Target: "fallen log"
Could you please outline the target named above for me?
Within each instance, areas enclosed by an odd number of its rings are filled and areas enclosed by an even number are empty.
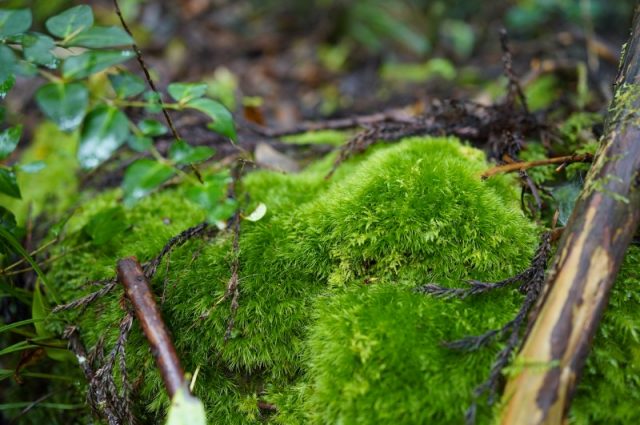
[[[615,95],[610,107],[604,136],[583,190],[561,239],[535,315],[522,348],[516,359],[504,392],[500,423],[504,425],[553,425],[563,423],[600,319],[608,301],[609,294],[627,248],[638,226],[640,213],[640,8],[636,8],[631,35],[624,51],[615,83]]]

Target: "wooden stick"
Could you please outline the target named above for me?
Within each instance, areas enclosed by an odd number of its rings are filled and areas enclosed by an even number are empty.
[[[616,94],[611,105],[602,144],[568,224],[563,234],[537,310],[537,314],[515,363],[517,372],[509,378],[504,394],[500,423],[504,425],[558,425],[563,423],[583,367],[617,273],[640,220],[640,66],[640,9],[636,9],[632,31],[616,81]]]
[[[593,159],[593,155],[589,153],[583,154],[576,154],[539,160],[524,162],[514,162],[493,167],[483,172],[481,176],[482,179],[486,179],[497,174],[529,169],[540,166],[556,164],[565,164],[579,162],[591,162]]]
[[[145,335],[149,342],[153,356],[159,369],[169,395],[172,399],[179,388],[186,385],[183,371],[168,331],[163,321],[149,284],[141,266],[135,256],[119,260],[117,267],[118,280],[122,283],[125,288],[126,294],[132,303]]]

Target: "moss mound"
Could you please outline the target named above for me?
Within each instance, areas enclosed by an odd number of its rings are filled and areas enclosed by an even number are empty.
[[[240,242],[240,298],[231,339],[225,342],[230,300],[223,300],[233,258],[230,234],[209,241],[195,240],[175,250],[160,268],[153,282],[155,294],[163,294],[162,311],[186,371],[200,370],[194,393],[203,399],[211,423],[243,424],[264,421],[275,423],[460,423],[473,387],[484,379],[499,345],[467,355],[441,348],[440,342],[498,327],[513,316],[522,297],[509,288],[478,298],[445,301],[414,293],[415,286],[430,282],[457,286],[464,279],[498,280],[526,268],[538,240],[535,227],[519,212],[517,194],[509,177],[496,177],[482,183],[478,176],[486,166],[483,154],[452,139],[410,138],[392,146],[379,147],[343,165],[329,182],[323,178],[334,158],[328,157],[295,176],[256,171],[243,178],[239,199],[247,199],[246,211],[260,201],[268,204],[268,213],[259,223],[242,222]],[[93,199],[73,217],[67,226],[72,235],[60,249],[70,252],[55,263],[49,274],[67,301],[96,290],[86,282],[112,277],[117,258],[132,255],[144,260],[156,255],[169,238],[204,219],[200,211],[183,197],[183,188],[179,187],[149,196],[125,214],[130,227],[113,241],[99,246],[88,246],[82,227],[98,213],[119,204],[118,190]],[[142,383],[137,390],[138,413],[149,422],[162,422],[168,401],[146,343],[135,325],[126,348],[130,380]],[[92,347],[104,336],[106,348],[113,345],[122,313],[120,289],[100,300],[81,316],[71,311],[67,318],[78,324],[86,346]],[[273,415],[258,410],[258,399],[275,404],[279,410]],[[595,373],[601,375],[603,365],[596,362]]]

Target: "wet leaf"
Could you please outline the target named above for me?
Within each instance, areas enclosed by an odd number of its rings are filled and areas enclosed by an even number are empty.
[[[14,52],[8,47],[4,45],[0,44],[0,62],[3,66],[0,66],[0,99],[3,98],[13,85],[15,78],[13,74],[16,61],[17,60]]]
[[[1,167],[0,170],[0,192],[14,198],[21,199],[21,193],[19,187],[17,183],[15,174],[13,170],[6,168]]]
[[[84,85],[80,83],[51,83],[41,86],[36,93],[35,97],[38,104],[43,113],[55,123],[62,131],[69,131],[78,127],[82,121],[88,105],[89,97],[88,91]]]
[[[22,124],[14,127],[9,128],[0,133],[0,160],[7,158],[16,148],[21,136],[22,132]]]
[[[566,225],[572,213],[573,209],[582,189],[582,185],[578,181],[574,181],[556,187],[552,189],[552,196],[557,203],[556,207],[559,213],[558,220],[561,225]]]
[[[86,5],[80,5],[66,10],[63,12],[48,19],[45,24],[48,31],[55,36],[61,38],[65,38],[72,34],[82,31],[92,26],[94,21],[92,9]]]
[[[137,152],[145,152],[149,150],[153,144],[153,140],[149,137],[135,135],[127,139],[127,143],[130,148]]]
[[[55,47],[55,43],[53,39],[47,35],[36,33],[31,33],[23,35],[22,38],[23,50],[24,58],[28,61],[54,69],[57,67],[58,60],[52,53],[52,51]]]
[[[32,21],[32,15],[30,9],[0,9],[0,38],[2,38],[23,33],[31,27]]]
[[[202,97],[206,93],[208,86],[204,83],[171,83],[167,88],[168,91],[172,98],[178,102],[187,102],[190,100]]]
[[[135,162],[126,170],[122,186],[124,193],[124,201],[125,205],[130,206],[143,197],[150,193],[155,189],[174,175],[175,171],[172,167],[150,159],[142,159]]]
[[[17,228],[17,223],[14,214],[10,211],[4,207],[0,206],[0,226],[10,233],[15,235]],[[1,248],[0,252],[2,252]]]
[[[190,201],[198,205],[205,211],[208,223],[216,223],[228,219],[235,211],[237,207],[237,203],[232,199],[226,198],[226,188],[230,179],[227,174],[222,173],[205,177],[204,183],[195,185],[186,190],[186,196]]]
[[[117,108],[105,105],[100,105],[91,111],[87,116],[85,120],[81,131],[78,152],[77,156],[82,167],[86,169],[93,168],[97,166],[106,160],[126,141],[129,136],[129,122],[124,113]]]
[[[116,74],[110,74],[108,77],[113,88],[119,98],[128,98],[136,96],[144,91],[145,87],[145,83],[140,77],[128,72],[123,72]]]
[[[106,27],[98,26],[94,26],[77,34],[65,42],[65,46],[78,46],[92,48],[97,48],[114,47],[127,45],[131,45],[135,42],[123,28],[115,26]]]
[[[161,100],[160,96],[158,93],[151,91],[147,91],[143,96],[148,105],[145,107],[145,111],[149,113],[158,113],[162,111]]]
[[[70,57],[64,61],[62,69],[63,77],[69,79],[80,79],[126,61],[135,55],[131,50],[105,50],[103,51],[88,51],[79,55]]]
[[[259,203],[258,205],[252,213],[244,218],[249,221],[256,222],[262,219],[266,214],[267,210],[267,206],[263,203]]]
[[[214,121],[207,126],[214,131],[235,141],[237,137],[232,114],[220,103],[211,99],[202,98],[190,100],[187,104],[188,107],[201,111],[210,117]]]
[[[206,160],[215,154],[215,150],[209,147],[203,146],[193,147],[184,141],[182,140],[177,140],[170,146],[169,153],[170,159],[179,164],[184,164],[201,162]]]
[[[168,412],[166,425],[206,425],[206,416],[203,404],[200,400],[190,394],[186,387],[181,387],[175,394],[173,398]]]
[[[168,131],[167,127],[160,122],[156,120],[150,119],[146,119],[139,122],[138,126],[142,133],[147,136],[154,137],[166,134]]]
[[[106,209],[94,215],[85,226],[84,230],[91,239],[94,244],[98,246],[103,245],[128,228],[128,224],[124,210],[120,205],[115,207]]]

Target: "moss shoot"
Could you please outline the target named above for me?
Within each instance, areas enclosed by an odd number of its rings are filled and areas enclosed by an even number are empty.
[[[444,349],[442,342],[500,327],[514,316],[523,297],[513,288],[463,300],[443,300],[416,293],[413,288],[431,282],[458,287],[464,279],[499,280],[525,269],[536,246],[538,230],[520,211],[513,179],[503,175],[482,182],[478,175],[487,167],[483,154],[450,138],[410,138],[391,146],[379,146],[343,164],[330,181],[323,178],[332,165],[332,155],[291,176],[259,170],[243,178],[238,197],[247,211],[261,201],[269,207],[266,216],[258,222],[242,222],[240,237],[240,298],[231,339],[225,341],[231,301],[224,298],[233,258],[230,233],[208,240],[194,240],[177,249],[163,262],[152,283],[185,370],[200,370],[194,389],[207,408],[209,422],[229,424],[275,423],[410,424],[460,423],[474,387],[485,379],[500,344],[468,354]],[[78,210],[67,226],[68,236],[60,250],[68,253],[55,262],[49,274],[67,302],[97,289],[87,282],[113,277],[117,258],[133,255],[144,261],[156,255],[169,238],[205,219],[199,209],[185,198],[182,186],[151,195],[125,213],[128,228],[107,244],[91,245],[82,227],[98,213],[118,205],[120,192],[107,192]],[[640,397],[637,365],[638,339],[633,319],[639,300],[633,288],[617,289],[586,374],[587,389],[581,388],[573,413],[576,423],[590,423],[591,418],[605,419],[606,423],[629,422]],[[126,347],[129,378],[136,386],[137,414],[147,422],[162,423],[169,402],[141,331],[135,324]],[[107,351],[114,345],[123,311],[119,287],[83,313],[65,313],[67,319],[77,323],[86,347],[94,347],[102,337]],[[629,408],[608,409],[631,381],[635,385]],[[276,413],[260,411],[258,400],[276,405]],[[631,363],[635,368],[629,377],[622,370]],[[598,384],[608,388],[604,403]],[[634,283],[628,274],[625,285]]]

